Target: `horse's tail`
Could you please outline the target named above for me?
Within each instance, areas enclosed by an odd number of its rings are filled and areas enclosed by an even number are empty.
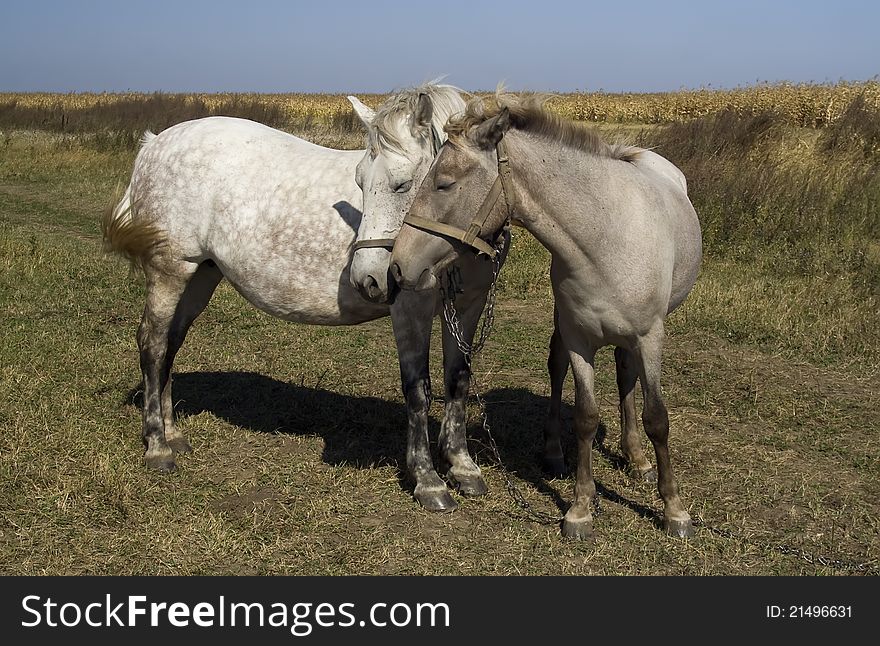
[[[128,259],[134,266],[142,268],[153,260],[167,245],[167,233],[144,218],[134,217],[136,204],[131,200],[131,184],[127,188],[120,198],[118,188],[111,203],[107,206],[101,219],[104,251],[116,253]],[[147,145],[157,136],[147,130],[142,139],[142,147]]]

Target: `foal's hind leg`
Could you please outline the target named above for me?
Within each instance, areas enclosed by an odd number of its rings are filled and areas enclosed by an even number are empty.
[[[162,392],[162,410],[164,422],[165,437],[168,445],[177,453],[188,453],[193,449],[175,423],[172,397],[171,392],[173,379],[171,375],[174,359],[181,346],[192,323],[204,310],[222,279],[223,275],[213,262],[209,260],[200,264],[188,283],[178,303],[168,334],[168,345],[165,358],[166,369],[169,375]]]
[[[144,460],[149,467],[164,471],[173,471],[176,467],[173,450],[166,439],[165,424],[172,414],[169,380],[172,362],[192,318],[187,315],[188,307],[184,306],[182,314],[178,317],[179,306],[191,280],[200,266],[191,263],[181,262],[161,272],[148,266],[146,273],[146,304],[137,336],[144,387],[143,428],[142,436],[145,447]],[[172,344],[172,329],[174,340]]]
[[[652,483],[657,481],[657,473],[645,456],[638,432],[637,415],[635,401],[635,388],[638,377],[638,369],[629,351],[622,347],[617,346],[614,351],[619,399],[619,406],[621,430],[620,448],[633,475]]]
[[[430,338],[435,301],[433,294],[403,291],[398,294],[391,308],[392,324],[398,351],[403,392],[406,402],[408,422],[406,455],[407,475],[414,483],[414,497],[422,506],[431,511],[452,511],[458,506],[434,468],[428,438],[428,413],[431,401],[429,363]]]
[[[544,442],[543,467],[546,473],[552,477],[561,477],[565,475],[565,463],[561,440],[562,423],[561,418],[562,392],[569,365],[568,351],[565,346],[558,328],[558,312],[554,307],[554,330],[550,343],[547,365],[550,381],[550,399],[547,417],[544,429]]]
[[[660,384],[662,347],[664,333],[662,322],[647,335],[639,339],[633,354],[636,360],[642,382],[644,399],[643,421],[646,433],[654,446],[657,461],[659,493],[664,502],[664,529],[670,534],[684,538],[694,536],[694,530],[691,519],[680,500],[668,449],[669,421],[667,409],[663,398]]]
[[[439,443],[442,456],[449,466],[447,477],[462,494],[468,496],[479,496],[487,493],[488,489],[479,467],[474,463],[468,450],[466,429],[467,425],[466,407],[471,376],[470,366],[444,320],[442,330],[444,365],[445,404],[444,416],[439,437]],[[465,342],[472,343],[477,324],[486,298],[478,298],[460,313],[461,334]]]

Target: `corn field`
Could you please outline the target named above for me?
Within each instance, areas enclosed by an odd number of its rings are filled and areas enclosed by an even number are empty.
[[[837,120],[856,97],[862,97],[867,106],[880,110],[880,80],[866,82],[826,84],[765,84],[729,90],[705,89],[658,93],[601,93],[579,92],[554,95],[548,106],[563,116],[580,121],[653,124],[676,123],[727,111],[743,115],[752,115],[770,112],[777,114],[788,124],[800,127],[823,127]],[[38,111],[51,115],[63,125],[68,115],[100,108],[112,109],[114,105],[143,102],[158,97],[170,97],[188,104],[197,104],[209,113],[223,113],[229,105],[258,105],[270,115],[275,115],[274,124],[281,127],[300,124],[304,121],[337,124],[350,118],[351,108],[344,95],[287,93],[283,94],[236,93],[168,95],[137,93],[0,93],[0,115],[13,110]],[[387,95],[369,94],[359,96],[366,104],[377,107]]]

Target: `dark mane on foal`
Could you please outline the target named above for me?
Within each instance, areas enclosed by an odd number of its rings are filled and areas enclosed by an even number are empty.
[[[521,131],[530,133],[575,149],[599,156],[630,162],[634,161],[641,152],[640,148],[621,143],[608,144],[596,130],[584,124],[564,118],[549,111],[545,106],[551,96],[536,94],[519,95],[500,91],[494,95],[494,101],[485,101],[477,96],[468,102],[467,109],[461,116],[450,120],[445,129],[451,140],[466,138],[471,129],[496,116],[505,108],[509,111],[511,126]]]

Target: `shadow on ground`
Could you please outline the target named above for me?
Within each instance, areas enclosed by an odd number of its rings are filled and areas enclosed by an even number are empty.
[[[550,398],[520,388],[504,388],[491,391],[485,394],[492,434],[498,447],[498,453],[506,470],[520,479],[531,484],[538,492],[554,501],[561,514],[566,511],[571,502],[559,495],[558,486],[552,481],[548,481],[542,469],[543,429]],[[602,499],[624,506],[660,527],[663,520],[655,510],[631,499],[606,486],[595,474],[595,465],[594,474],[597,491]],[[608,445],[612,443],[604,423],[600,422],[594,446],[594,466],[596,452],[616,470],[627,472],[627,464],[618,450]],[[577,457],[575,441],[570,427],[572,414],[570,407],[563,405],[562,417],[564,425],[562,444],[568,467],[567,478],[573,478]],[[488,438],[480,425],[472,425],[469,429],[472,450],[481,464],[494,462]],[[615,431],[615,442],[618,437]]]
[[[338,466],[344,464],[365,468],[386,464],[397,466],[405,464],[406,412],[403,404],[374,397],[348,395],[283,381],[252,372],[191,372],[175,373],[173,382],[175,409],[177,416],[192,416],[206,412],[233,425],[253,432],[321,437],[324,441],[323,459],[325,463]],[[129,393],[128,404],[142,407],[142,390],[140,386]]]
[[[253,372],[191,372],[174,374],[174,395],[177,415],[193,416],[206,412],[229,423],[253,432],[321,437],[324,442],[323,461],[332,466],[347,465],[368,469],[382,464],[395,466],[404,474],[407,413],[403,404],[374,397],[349,395],[282,381]],[[557,486],[547,479],[541,468],[542,437],[549,399],[522,388],[501,388],[485,393],[492,432],[503,467],[517,479],[527,482],[564,512],[569,503],[559,494]],[[468,430],[472,453],[480,464],[497,464],[490,440],[481,425],[472,420]],[[655,511],[608,489],[597,479],[597,489],[602,497],[629,508],[642,517],[659,522]],[[625,470],[626,466],[620,454],[606,443],[607,428],[601,423],[594,448],[616,469]],[[572,434],[567,428],[563,435],[563,446],[569,465],[575,464],[576,450]],[[442,408],[435,403],[429,425],[429,433],[435,449]],[[128,404],[142,406],[142,391],[139,387],[128,392]],[[571,411],[564,406],[563,421],[570,421]]]

